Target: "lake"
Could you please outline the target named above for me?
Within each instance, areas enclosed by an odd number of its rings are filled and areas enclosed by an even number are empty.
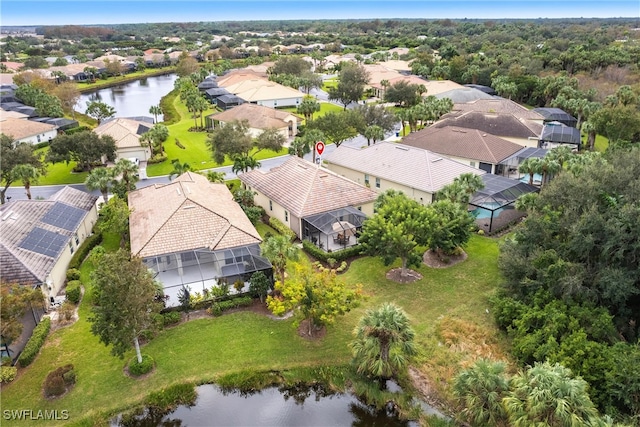
[[[80,112],[85,113],[87,106],[87,102],[94,101],[100,101],[113,107],[116,111],[116,117],[128,117],[143,116],[154,117],[149,112],[149,108],[154,105],[159,105],[160,99],[169,93],[174,87],[174,82],[178,78],[176,74],[167,74],[165,75],[155,76],[149,77],[134,81],[124,83],[120,85],[82,94],[77,104],[75,109]],[[158,115],[158,121],[163,121],[162,115]]]
[[[237,391],[225,392],[218,385],[209,384],[196,387],[198,396],[194,406],[181,405],[169,414],[156,415],[147,412],[144,416],[123,420],[121,415],[111,422],[111,427],[194,426],[351,426],[417,426],[417,422],[400,420],[396,415],[387,411],[377,411],[359,401],[354,395],[339,393],[328,393],[319,388],[300,387],[282,388],[272,387],[250,394]]]

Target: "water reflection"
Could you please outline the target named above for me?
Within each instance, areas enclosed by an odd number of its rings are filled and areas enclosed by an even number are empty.
[[[120,416],[111,423],[111,427],[144,427],[161,426],[168,427],[191,426],[251,426],[255,425],[284,426],[316,426],[320,425],[335,426],[415,426],[417,423],[400,420],[395,414],[385,410],[379,411],[361,403],[354,395],[329,392],[319,386],[305,387],[298,386],[274,387],[255,392],[226,391],[215,385],[205,385],[197,387],[198,398],[193,406],[181,405],[170,413],[162,413],[146,410],[140,415],[125,417]]]
[[[173,85],[177,77],[175,74],[149,77],[109,88],[103,89],[88,93],[82,94],[76,106],[76,110],[85,113],[87,106],[87,102],[96,101],[104,102],[114,108],[116,112],[116,117],[128,117],[143,116],[154,117],[149,112],[150,107],[159,104],[161,98],[173,90]],[[161,115],[157,117],[159,121],[163,120]]]

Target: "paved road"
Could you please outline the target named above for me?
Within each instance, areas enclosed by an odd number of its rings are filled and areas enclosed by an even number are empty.
[[[66,185],[49,185],[47,186],[31,186],[32,199],[38,198],[47,199]],[[170,182],[168,176],[157,176],[136,182],[137,189],[156,184],[165,184]],[[280,165],[286,161],[290,155],[281,156],[262,160],[260,169],[267,170]],[[8,202],[12,200],[23,200],[27,198],[23,187],[19,187],[14,185],[8,189],[6,194]],[[345,141],[342,145],[356,147],[365,147],[367,143],[365,138],[360,135],[351,139]],[[214,168],[210,170],[221,172],[225,172],[225,179],[232,179],[236,178],[231,166],[223,166],[225,167]],[[325,156],[332,152],[336,148],[334,144],[327,145],[323,154]],[[88,191],[83,184],[70,184],[70,186],[84,191]],[[312,161],[312,154],[307,154],[304,159]],[[390,132],[386,137],[391,138],[395,136],[395,132]],[[99,197],[100,191],[93,191],[92,193]]]

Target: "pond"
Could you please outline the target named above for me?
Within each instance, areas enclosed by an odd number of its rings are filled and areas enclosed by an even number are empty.
[[[328,393],[318,387],[295,387],[283,388],[272,387],[250,394],[242,393],[238,391],[226,392],[216,385],[209,384],[196,387],[198,396],[194,406],[181,405],[169,414],[155,415],[146,411],[145,416],[125,419],[121,415],[111,422],[111,427],[192,426],[254,426],[258,425],[279,426],[391,426],[417,426],[417,422],[401,420],[388,410],[377,411],[359,401],[354,395],[339,393]]]
[[[82,94],[75,108],[78,111],[84,113],[87,107],[87,102],[94,101],[101,101],[113,107],[116,112],[116,117],[130,117],[143,116],[154,117],[149,112],[149,108],[154,105],[158,105],[161,98],[168,94],[174,87],[174,83],[177,78],[177,74],[167,74],[164,75],[148,77],[138,80],[125,83],[119,85]],[[162,115],[158,115],[158,121],[163,121]]]

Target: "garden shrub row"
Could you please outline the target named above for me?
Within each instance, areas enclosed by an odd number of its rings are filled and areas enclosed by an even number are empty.
[[[245,307],[251,305],[254,299],[248,296],[244,296],[224,301],[216,302],[208,309],[211,315],[216,316],[220,316],[224,311],[240,307]]]
[[[95,246],[99,245],[102,241],[102,233],[94,233],[87,238],[77,250],[72,257],[68,267],[68,269],[79,269],[82,263],[89,253]]]
[[[175,99],[178,95],[176,88],[160,99],[160,106],[162,110],[163,116],[163,124],[166,126],[177,123],[180,119],[180,116],[175,108],[173,104]]]
[[[163,327],[176,324],[179,323],[182,318],[181,312],[177,311],[167,311],[169,312],[162,313],[162,317]]]
[[[72,280],[67,283],[65,291],[66,295],[66,299],[73,304],[78,305],[80,301],[81,295],[81,282],[78,280]]]
[[[31,337],[24,348],[18,359],[18,362],[21,367],[25,367],[33,362],[44,342],[50,330],[51,322],[50,318],[47,317],[42,319],[42,320],[34,329]]]
[[[362,252],[362,247],[359,245],[354,246],[338,251],[330,252],[326,252],[319,248],[311,242],[307,240],[303,240],[303,249],[310,255],[314,258],[323,262],[327,263],[329,259],[333,259],[336,262],[341,262],[352,257],[360,255]]]
[[[269,221],[269,225],[282,235],[289,237],[291,241],[295,240],[296,236],[296,234],[285,224],[276,218],[274,217],[270,217]]]
[[[155,155],[146,161],[149,164],[154,164],[161,163],[167,160],[169,158],[165,155]]]
[[[85,126],[78,126],[78,127],[67,129],[64,132],[65,134],[70,135],[81,132],[91,130],[89,127]]]

